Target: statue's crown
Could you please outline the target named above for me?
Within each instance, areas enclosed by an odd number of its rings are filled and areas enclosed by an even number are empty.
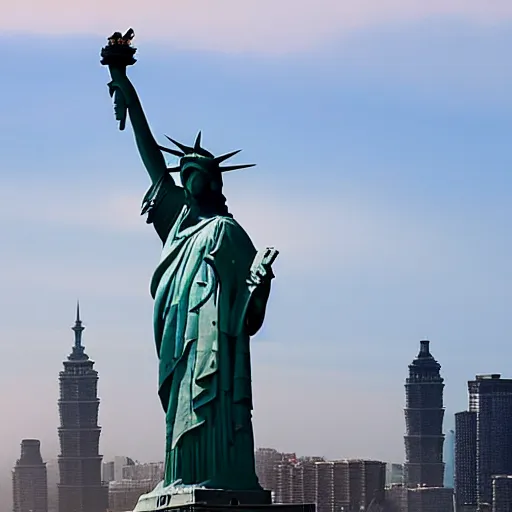
[[[173,155],[179,157],[180,161],[178,166],[167,168],[170,173],[183,171],[189,167],[195,167],[207,172],[215,173],[219,173],[246,168],[252,167],[256,164],[246,164],[226,166],[219,165],[241,151],[241,150],[234,151],[223,155],[215,156],[201,146],[201,131],[197,136],[193,147],[187,146],[180,143],[171,138],[166,136],[180,151],[159,146],[160,150]]]

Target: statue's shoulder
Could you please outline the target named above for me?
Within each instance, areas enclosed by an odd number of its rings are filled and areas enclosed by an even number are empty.
[[[229,216],[217,216],[215,219],[215,225],[218,229],[230,234],[238,234],[248,236],[246,232],[242,226],[233,218]]]
[[[244,248],[251,249],[254,247],[248,234],[245,230],[234,218],[227,216],[217,216],[214,221],[217,234],[220,242],[237,245],[240,249]]]
[[[183,209],[185,205],[185,196],[183,188],[176,186],[168,175],[164,175],[162,178],[151,186],[147,192],[142,202],[141,214],[147,214],[146,222],[153,225],[158,234],[164,243]]]

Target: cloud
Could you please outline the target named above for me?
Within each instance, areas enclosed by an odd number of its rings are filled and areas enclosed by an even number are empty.
[[[301,3],[300,8],[290,0],[262,0],[258,1],[218,0],[170,1],[158,0],[113,0],[106,3],[102,0],[76,3],[59,0],[26,0],[22,2],[2,2],[0,9],[0,26],[3,31],[55,35],[91,34],[106,37],[115,30],[123,30],[132,25],[142,41],[165,41],[178,48],[230,52],[252,52],[275,53],[300,51],[355,31],[391,23],[408,23],[431,17],[451,17],[475,23],[496,23],[512,19],[512,4],[507,0],[484,2],[477,0],[433,0],[426,2],[419,0],[361,0],[354,2],[331,0],[310,0]]]

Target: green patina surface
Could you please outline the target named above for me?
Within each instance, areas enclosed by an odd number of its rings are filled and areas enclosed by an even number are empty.
[[[109,88],[114,100],[116,116],[123,130],[127,117],[131,123],[140,155],[153,183],[143,201],[143,211],[163,242],[162,256],[151,281],[151,293],[154,299],[154,334],[159,363],[159,394],[166,417],[165,483],[199,484],[218,489],[259,489],[254,462],[250,349],[250,338],[262,325],[272,277],[271,264],[278,251],[268,253],[261,259],[247,234],[228,212],[222,192],[222,172],[244,166],[220,167],[220,163],[232,154],[216,158],[201,146],[200,134],[192,148],[175,142],[179,151],[159,146],[153,137],[137,94],[126,72],[126,66],[134,63],[134,50],[129,44],[130,37],[113,36],[102,54],[104,64],[108,65],[112,79]],[[181,165],[168,169],[161,151],[179,156]],[[170,174],[180,171],[182,186],[177,186]]]

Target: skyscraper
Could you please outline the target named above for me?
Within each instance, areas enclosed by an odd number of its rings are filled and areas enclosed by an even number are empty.
[[[476,454],[476,446],[477,416],[475,411],[464,411],[455,414],[455,474],[454,483],[457,512],[476,510],[477,499]]]
[[[317,512],[358,512],[369,509],[370,505],[380,505],[384,503],[386,471],[385,462],[369,460],[349,460],[327,461],[316,458],[302,458],[293,460],[285,461],[277,467],[277,480],[278,484],[275,503],[315,503]]]
[[[448,432],[445,439],[444,454],[445,469],[444,480],[444,486],[447,487],[454,488],[454,480],[455,438],[455,431],[451,429]]]
[[[492,479],[492,490],[493,494],[492,505],[492,512],[510,512],[512,509],[512,475],[494,475]]]
[[[486,504],[490,506],[492,502],[492,475],[512,475],[512,379],[501,379],[501,375],[497,374],[490,375],[477,375],[475,380],[468,382],[469,402],[469,410],[476,413],[476,469],[477,501],[480,507]]]
[[[442,487],[444,476],[443,451],[444,437],[442,429],[444,415],[443,398],[444,381],[440,374],[441,365],[433,358],[429,350],[429,341],[425,340],[420,342],[420,350],[418,356],[409,366],[409,375],[405,383],[406,397],[405,417],[406,427],[405,443],[406,459],[404,466],[404,481],[406,486],[410,488],[419,486],[434,487]]]
[[[12,473],[13,493],[13,512],[48,512],[47,493],[47,477],[46,466],[42,459],[40,449],[40,441],[33,439],[24,439],[21,444],[21,456],[17,461]]]
[[[82,343],[82,333],[84,329],[80,317],[79,308],[77,304],[76,322],[72,329],[75,334],[75,342],[71,353],[64,363],[64,370],[59,373],[60,391],[59,408],[61,425],[58,431],[60,440],[59,471],[60,475],[59,492],[59,512],[104,512],[108,505],[108,486],[104,485],[101,477],[102,457],[99,453],[99,439],[101,430],[97,422],[98,418],[99,400],[97,394],[98,372],[93,369],[94,363],[85,352]]]

